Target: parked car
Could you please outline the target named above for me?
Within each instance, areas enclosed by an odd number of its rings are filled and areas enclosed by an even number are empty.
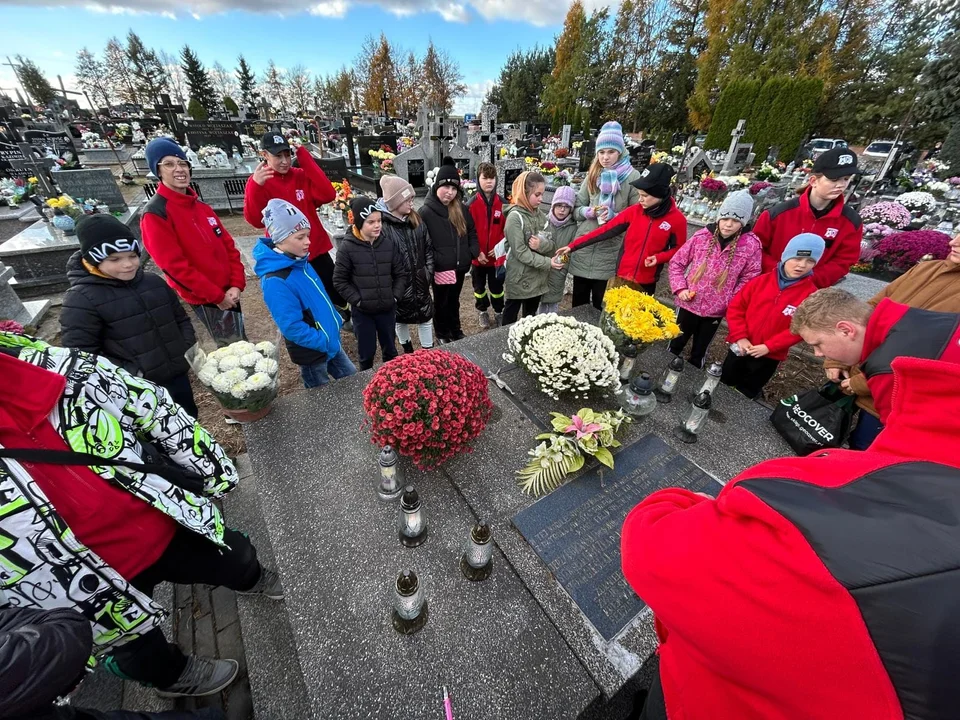
[[[837,148],[844,148],[848,147],[847,141],[837,138],[814,138],[804,147],[808,151],[808,155],[812,160],[824,152]]]
[[[895,144],[898,148],[899,154],[902,157],[912,154],[915,150],[914,144],[902,140],[896,143],[894,140],[873,140],[866,148],[860,156],[866,159],[879,160],[885,160],[892,150]]]

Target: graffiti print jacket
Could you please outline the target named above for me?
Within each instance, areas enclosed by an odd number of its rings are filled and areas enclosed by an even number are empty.
[[[159,476],[120,466],[90,466],[91,471],[134,495],[188,529],[223,546],[223,519],[212,500],[235,487],[238,477],[234,465],[221,448],[201,426],[171,399],[166,390],[117,367],[104,358],[76,350],[54,347],[28,337],[0,332],[0,352],[65,377],[65,390],[46,418],[73,451],[140,464],[145,462],[143,442],[151,442],[174,466],[204,478],[204,490],[198,495]],[[91,620],[96,654],[130,640],[159,625],[164,610],[139,591],[78,540],[22,465],[12,459],[0,459],[0,607],[47,609],[72,606]],[[21,393],[24,389],[5,386],[0,380],[0,392]]]

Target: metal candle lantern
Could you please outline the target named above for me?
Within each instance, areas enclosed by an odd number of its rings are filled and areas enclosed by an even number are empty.
[[[400,633],[407,635],[413,634],[420,630],[426,623],[428,618],[428,608],[423,589],[415,572],[407,570],[398,575],[395,585],[394,610],[392,616],[393,627]]]
[[[652,381],[649,375],[645,372],[634,378],[628,385],[623,387],[620,397],[621,409],[627,414],[638,417],[649,414],[657,407],[657,400],[652,391]]]
[[[492,554],[493,546],[490,528],[486,522],[481,521],[473,527],[468,538],[466,549],[461,559],[460,566],[463,576],[472,581],[482,581],[490,576],[493,566]]]
[[[379,497],[384,500],[393,500],[402,493],[405,479],[397,454],[390,445],[385,445],[378,456],[379,472],[379,482],[377,490]]]
[[[670,403],[679,382],[680,375],[683,370],[684,363],[683,359],[678,356],[673,358],[661,376],[661,382],[659,387],[655,392],[658,401],[664,403]]]
[[[407,485],[403,491],[400,504],[401,510],[399,520],[399,537],[402,544],[407,547],[417,547],[426,541],[428,528],[426,518],[417,492],[413,485]]]
[[[636,346],[632,343],[625,346],[621,353],[622,357],[619,372],[621,382],[628,382],[632,375],[638,353]]]
[[[707,392],[701,392],[694,399],[687,417],[679,429],[679,433],[680,439],[687,443],[693,443],[697,442],[699,433],[707,419],[712,402],[711,394]]]
[[[722,365],[718,362],[712,362],[707,370],[707,377],[698,392],[698,394],[706,392],[712,394],[719,383],[722,373]]]

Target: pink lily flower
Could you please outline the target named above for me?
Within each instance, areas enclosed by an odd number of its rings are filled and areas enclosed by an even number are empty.
[[[576,432],[576,438],[579,439],[586,437],[597,431],[601,430],[601,425],[594,423],[584,424],[581,418],[577,415],[573,415],[571,419],[573,423],[564,429],[564,433]]]

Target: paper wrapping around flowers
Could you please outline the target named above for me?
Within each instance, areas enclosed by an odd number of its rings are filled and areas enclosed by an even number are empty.
[[[617,337],[610,337],[620,348],[629,341],[638,344],[643,344],[672,339],[681,333],[676,321],[676,315],[671,309],[656,300],[651,296],[623,285],[607,291],[604,296],[604,314],[608,319],[601,318],[601,326],[608,334],[612,333]]]
[[[197,344],[187,352],[186,358],[200,381],[226,410],[255,412],[264,408],[276,398],[279,387],[279,344],[281,337],[278,332],[273,341],[262,341],[255,344],[247,341],[239,341],[221,348],[205,350]]]

